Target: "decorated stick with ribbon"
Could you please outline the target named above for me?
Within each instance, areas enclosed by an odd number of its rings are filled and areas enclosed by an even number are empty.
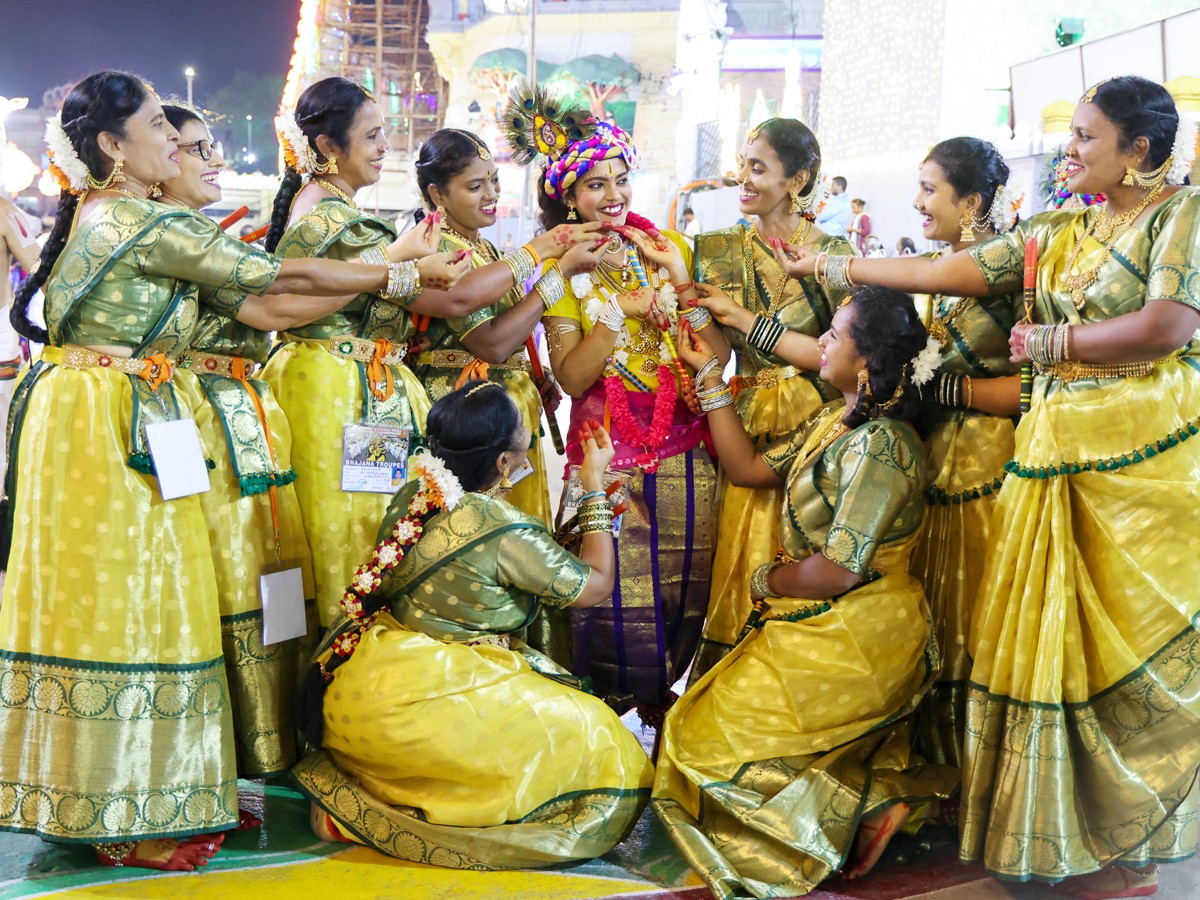
[[[1036,297],[1038,254],[1038,242],[1036,237],[1032,237],[1027,241],[1025,250],[1023,286],[1024,322],[1032,324]],[[1030,410],[1034,377],[1032,362],[1027,362],[1021,367],[1019,405],[1022,416]]]
[[[226,230],[250,213],[248,206],[242,206],[221,221],[218,226],[222,231]]]
[[[539,385],[543,382],[545,375],[534,338],[531,334],[524,342],[529,359],[533,378]],[[561,456],[565,451],[565,445],[554,412],[545,406],[545,402],[543,397],[543,404],[548,428],[553,445],[557,453]]]
[[[271,229],[269,224],[263,226],[259,229],[241,237],[240,240],[246,243],[252,243],[266,236],[267,232]]]
[[[691,382],[686,369],[679,357],[676,346],[670,333],[669,326],[661,330],[664,342],[680,380],[682,387],[686,393],[690,388]],[[628,246],[627,251],[627,257],[641,287],[650,287],[649,282],[644,268],[633,246]]]

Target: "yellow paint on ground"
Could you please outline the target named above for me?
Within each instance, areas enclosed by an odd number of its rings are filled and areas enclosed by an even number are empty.
[[[201,900],[237,897],[336,897],[340,900],[527,900],[591,900],[654,890],[656,886],[647,882],[573,875],[569,872],[525,871],[482,872],[445,869],[395,860],[365,848],[354,848],[343,853],[309,862],[271,867],[160,876],[55,892],[52,897],[79,900],[94,898],[140,898],[147,900]]]

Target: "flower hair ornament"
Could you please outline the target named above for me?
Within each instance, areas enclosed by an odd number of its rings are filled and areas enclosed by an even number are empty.
[[[293,112],[283,112],[275,118],[276,131],[284,158],[285,164],[300,174],[311,173],[314,168],[314,154],[307,137],[300,128]]]
[[[1015,226],[1020,208],[1024,200],[1024,193],[1016,190],[1011,182],[1006,184],[1001,184],[996,190],[992,203],[989,208],[987,217],[997,234],[1003,234],[1009,232]]]
[[[918,388],[932,380],[942,362],[941,349],[941,344],[936,338],[929,336],[922,350],[910,361],[911,371],[911,380]]]
[[[1181,185],[1190,172],[1196,158],[1197,125],[1195,121],[1181,114],[1180,115],[1174,142],[1171,152],[1171,164],[1167,172],[1166,183],[1172,185]]]
[[[48,155],[51,161],[48,171],[60,189],[77,196],[86,189],[89,170],[77,153],[63,127],[59,112],[46,121],[45,138],[48,149]]]
[[[629,135],[618,126],[595,119],[582,109],[568,106],[541,87],[520,82],[514,89],[498,121],[513,152],[513,160],[523,166],[544,157],[547,161],[544,189],[551,199],[561,199],[576,181],[598,163],[615,158],[624,159],[630,172],[638,167],[638,155]]]

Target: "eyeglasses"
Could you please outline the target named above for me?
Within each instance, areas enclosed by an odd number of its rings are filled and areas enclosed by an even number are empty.
[[[222,143],[218,140],[212,140],[204,139],[202,140],[180,144],[179,143],[178,148],[205,161],[209,161],[212,157],[214,153],[223,155],[223,148]]]

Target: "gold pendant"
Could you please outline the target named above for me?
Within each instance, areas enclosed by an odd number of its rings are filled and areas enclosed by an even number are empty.
[[[643,373],[649,375],[656,373],[658,369],[658,365],[655,361],[648,357],[646,357],[643,361],[640,367]]]
[[[934,338],[944,348],[949,340],[949,332],[943,321],[939,318],[934,318],[929,327],[928,331],[930,336]]]

